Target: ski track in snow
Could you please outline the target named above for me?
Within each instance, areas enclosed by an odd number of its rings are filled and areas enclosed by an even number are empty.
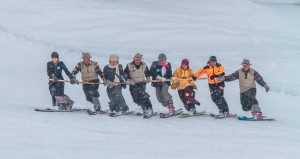
[[[299,12],[296,5],[278,5],[282,2],[277,0],[276,5],[268,5],[269,1],[256,0],[255,3],[246,0],[220,1],[163,1],[147,0],[142,3],[138,1],[100,1],[96,0],[82,1],[78,0],[74,1],[66,0],[62,1],[4,0],[0,7],[0,56],[3,60],[1,65],[0,105],[0,157],[5,158],[91,158],[96,156],[102,158],[200,158],[274,158],[299,158],[300,138],[298,107],[300,91],[297,84],[300,79],[296,69],[300,66],[300,33],[298,28],[300,24],[296,17]],[[186,57],[190,58],[191,67],[195,71],[206,63],[208,57],[213,54],[217,56],[219,61],[225,66],[227,75],[240,68],[240,63],[243,58],[250,58],[252,65],[264,78],[271,88],[270,93],[265,93],[264,89],[257,85],[257,97],[265,115],[276,118],[276,122],[245,122],[232,119],[217,120],[204,116],[181,119],[176,117],[161,119],[157,116],[147,119],[131,115],[112,118],[106,115],[90,116],[83,112],[65,113],[50,113],[34,112],[33,109],[50,107],[50,97],[47,84],[46,67],[50,54],[54,50],[58,51],[62,59],[71,71],[80,58],[81,52],[87,50],[92,52],[93,60],[98,61],[103,69],[110,54],[114,51],[120,55],[120,62],[123,66],[131,60],[135,52],[141,51],[144,55],[146,63],[150,65],[160,52],[166,52],[174,70],[179,65],[182,58]],[[225,97],[232,112],[244,115],[250,115],[241,110],[237,81],[226,83]],[[201,104],[199,111],[204,109],[209,113],[218,111],[215,105],[210,99],[207,81],[197,81],[198,89],[196,96]],[[65,91],[76,102],[75,107],[86,108],[93,107],[85,101],[81,86],[66,84]],[[154,88],[148,85],[147,90],[150,94],[155,112],[167,112],[156,100]],[[104,86],[99,89],[102,107],[106,110],[108,101]],[[131,110],[137,109],[127,89],[122,92]],[[183,108],[176,91],[171,91],[176,108]],[[290,4],[298,1],[289,1]]]

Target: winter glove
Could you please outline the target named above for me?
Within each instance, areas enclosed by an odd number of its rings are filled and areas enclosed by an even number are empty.
[[[220,76],[219,78],[218,76],[218,80],[223,81],[225,80],[225,77],[224,76]]]
[[[165,82],[167,79],[163,77],[159,76],[157,76],[157,79],[163,81],[161,82]]]
[[[214,80],[216,78],[218,78],[218,75],[213,75],[209,77],[211,78],[209,79]]]
[[[264,85],[264,87],[267,93],[270,89],[269,87],[266,83],[266,85]]]
[[[128,85],[135,85],[135,82],[132,80],[128,80],[123,83],[126,83]]]
[[[109,86],[113,86],[114,84],[110,81],[108,79],[107,84]]]
[[[74,85],[75,84],[79,84],[79,82],[76,78],[72,78],[71,80],[70,78],[70,83]]]
[[[150,77],[146,77],[146,83],[150,83],[151,81]]]
[[[107,86],[108,83],[106,79],[105,78],[101,79],[103,80],[103,85],[106,86]]]
[[[58,82],[58,78],[56,76],[52,76],[52,81],[54,82]]]

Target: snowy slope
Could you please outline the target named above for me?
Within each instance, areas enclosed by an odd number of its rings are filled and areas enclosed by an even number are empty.
[[[209,0],[189,0],[185,1],[175,0],[146,0],[142,1],[134,0],[123,1],[119,0],[57,0],[53,1],[47,0],[1,0],[0,11],[0,55],[1,61],[0,96],[0,158],[62,158],[66,159],[89,158],[205,158],[300,158],[300,118],[298,114],[300,90],[298,84],[300,77],[298,69],[300,65],[300,9],[298,0]],[[112,52],[120,55],[120,63],[124,65],[132,60],[134,53],[141,52],[144,56],[144,61],[149,64],[156,59],[159,53],[165,52],[173,67],[178,67],[182,58],[189,58],[194,71],[203,66],[211,55],[216,55],[219,62],[223,64],[228,75],[238,69],[243,58],[249,58],[253,64],[252,67],[260,73],[272,89],[268,94],[259,86],[257,95],[264,114],[276,118],[276,122],[243,122],[232,119],[219,120],[203,117],[185,119],[173,118],[162,120],[157,117],[147,120],[132,116],[113,118],[106,116],[89,116],[84,113],[40,113],[32,111],[36,107],[45,108],[51,105],[47,82],[46,66],[52,51],[60,52],[60,58],[71,71],[80,59],[81,51],[90,51],[94,60],[98,61],[102,68],[108,63],[108,57]],[[225,97],[232,112],[244,115],[249,115],[240,109],[238,81],[226,84]],[[201,102],[200,110],[204,109],[208,112],[218,112],[210,98],[206,81],[198,81],[197,99]],[[66,93],[76,102],[75,107],[88,108],[93,107],[85,101],[81,86],[66,84]],[[166,111],[156,100],[154,88],[147,86],[155,110],[161,112]],[[104,86],[100,86],[102,108],[106,109],[108,101]],[[127,88],[123,93],[131,110],[138,108],[133,102]],[[176,91],[171,91],[177,108],[183,108]]]

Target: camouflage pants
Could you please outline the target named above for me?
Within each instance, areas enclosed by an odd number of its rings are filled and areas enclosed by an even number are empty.
[[[240,103],[241,101],[242,109],[245,111],[249,111],[251,110],[253,105],[258,105],[258,102],[256,98],[256,88],[252,88],[246,91],[241,93],[240,96]]]
[[[169,88],[169,85],[163,82],[161,86],[159,86],[155,87],[156,91],[156,95],[157,99],[159,102],[160,103],[165,107],[170,106],[168,105],[173,105],[173,102],[171,94],[168,92]]]
[[[49,82],[49,89],[51,96],[60,96],[64,95],[64,83],[60,82]]]
[[[138,83],[140,84],[130,85],[129,88],[130,92],[133,100],[136,104],[141,106],[143,110],[147,109],[152,108],[152,105],[150,100],[150,96],[146,91],[145,93],[146,87],[146,83]]]
[[[229,112],[228,104],[227,103],[224,97],[224,90],[219,87],[215,87],[212,91],[212,89],[210,90],[211,92],[211,96],[212,100],[217,106],[219,110],[219,112],[223,113],[225,112]]]
[[[109,104],[110,110],[112,113],[115,109],[115,107],[119,107],[121,111],[125,111],[128,110],[128,107],[122,94],[122,87],[123,89],[122,85],[118,85],[114,86],[108,86],[106,90],[107,92],[107,94],[110,100]]]

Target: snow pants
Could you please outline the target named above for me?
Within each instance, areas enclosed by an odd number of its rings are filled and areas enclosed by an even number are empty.
[[[181,90],[178,90],[178,93],[181,100],[184,105],[184,106],[187,111],[191,111],[190,110],[195,108],[195,103],[196,105],[200,105],[200,104],[195,98],[195,94],[194,87],[192,86],[188,86]]]
[[[146,83],[138,83],[134,85],[130,85],[129,88],[132,98],[135,104],[140,105],[144,111],[145,110],[152,109],[152,105],[150,100],[150,96],[146,91]]]
[[[159,103],[160,103],[165,107],[172,105],[173,108],[173,102],[171,94],[168,92],[169,88],[169,85],[166,83],[162,82],[162,85],[158,86],[155,87],[156,92],[156,96]]]
[[[93,97],[97,97],[97,99],[100,95],[98,91],[99,85],[100,84],[83,84],[83,90],[86,97],[86,99],[87,101],[93,103],[94,105],[93,101]],[[99,83],[99,81],[97,78],[96,80],[92,80],[88,82]]]
[[[242,107],[243,110],[245,111],[249,111],[251,110],[253,105],[258,105],[258,102],[256,98],[256,88],[252,88],[248,90],[241,93],[240,96],[240,100]]]
[[[112,113],[115,109],[117,112],[119,108],[121,111],[125,111],[129,110],[129,109],[122,94],[122,87],[123,89],[122,85],[117,85],[115,86],[107,86],[107,87],[106,91],[108,96],[110,100],[109,104],[110,110]]]
[[[224,87],[220,86],[211,87],[210,85],[210,92],[212,101],[216,104],[218,108],[220,113],[229,112],[228,104],[227,103],[224,97]]]

